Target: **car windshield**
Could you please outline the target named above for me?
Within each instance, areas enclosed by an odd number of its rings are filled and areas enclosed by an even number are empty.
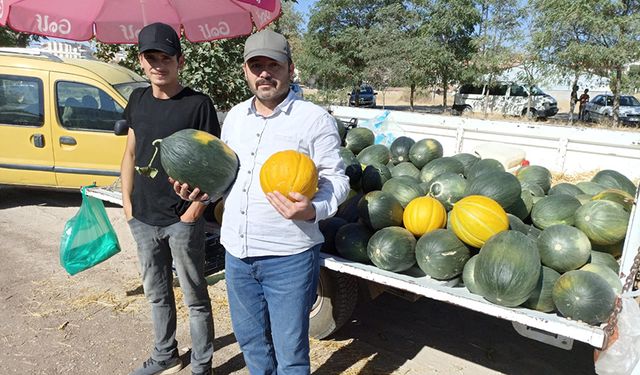
[[[623,106],[640,106],[640,101],[636,98],[633,96],[621,96],[620,99],[620,105]]]
[[[545,92],[538,87],[536,86],[532,86],[531,89],[531,94],[535,96],[536,95],[546,95]]]
[[[126,82],[128,83],[123,83],[114,85],[114,88],[128,101],[131,94],[134,89],[141,87],[145,87],[149,86],[149,82]]]
[[[373,91],[372,87],[368,86],[361,86],[359,92],[361,94],[372,94],[373,92]],[[355,90],[352,92],[355,93]]]

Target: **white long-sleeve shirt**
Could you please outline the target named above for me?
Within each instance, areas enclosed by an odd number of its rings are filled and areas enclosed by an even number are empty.
[[[312,103],[299,99],[290,91],[286,99],[278,105],[270,116],[264,117],[256,112],[253,97],[233,107],[226,116],[220,138],[235,151],[238,156],[240,163],[237,179],[226,198],[221,230],[221,242],[232,255],[239,258],[260,256],[297,254],[325,241],[316,223],[336,213],[339,204],[345,200],[350,188],[339,153],[340,139],[334,119],[322,108]],[[282,217],[268,201],[260,185],[259,174],[262,166],[269,156],[282,150],[295,150],[310,156],[318,169],[319,177],[318,190],[312,200],[316,213],[315,221],[288,220]]]

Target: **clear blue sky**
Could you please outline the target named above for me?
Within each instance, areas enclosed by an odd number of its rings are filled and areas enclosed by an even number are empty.
[[[304,20],[303,29],[304,30],[306,30],[306,24],[308,20],[309,12],[309,11],[315,4],[317,0],[297,0],[297,3],[294,4],[294,8],[299,12],[302,14]]]

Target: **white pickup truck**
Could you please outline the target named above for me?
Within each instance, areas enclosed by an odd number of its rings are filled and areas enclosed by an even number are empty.
[[[550,126],[532,122],[487,121],[466,118],[346,107],[332,107],[333,116],[348,122],[356,119],[361,125],[383,114],[394,126],[395,130],[415,139],[434,138],[441,142],[446,156],[462,152],[474,153],[478,149],[487,150],[486,144],[499,144],[503,150],[518,149],[531,164],[542,165],[557,173],[576,174],[605,169],[617,170],[637,182],[640,177],[640,132],[616,130]],[[574,339],[598,348],[604,348],[609,337],[603,326],[594,326],[564,318],[554,313],[544,313],[520,307],[511,308],[495,305],[459,286],[459,280],[440,282],[425,276],[416,276],[385,271],[372,266],[353,262],[322,252],[320,283],[318,287],[318,297],[311,314],[311,334],[318,338],[327,337],[341,327],[350,317],[356,304],[358,292],[367,291],[370,298],[389,289],[412,298],[424,297],[449,303],[512,322],[516,331],[525,336],[565,349],[571,349]],[[624,284],[640,248],[640,211],[634,203],[620,263],[620,277]],[[116,203],[122,203],[119,192],[103,188],[93,188],[88,191],[90,195]]]

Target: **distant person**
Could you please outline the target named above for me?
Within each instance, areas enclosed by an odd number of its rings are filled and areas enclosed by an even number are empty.
[[[573,121],[574,117],[574,113],[575,105],[578,101],[578,97],[577,93],[579,89],[578,85],[574,85],[570,95],[570,120]]]
[[[590,97],[588,94],[589,90],[585,89],[583,93],[579,98],[579,111],[578,116],[579,120],[584,120],[584,110],[587,102],[589,101]]]

